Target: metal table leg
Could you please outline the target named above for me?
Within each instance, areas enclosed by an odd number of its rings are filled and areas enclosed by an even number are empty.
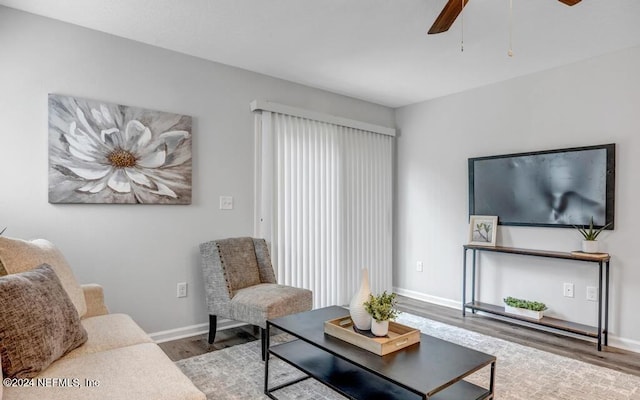
[[[598,300],[598,340],[597,347],[598,351],[602,351],[602,312],[603,304],[602,300],[603,280],[603,263],[601,260],[599,263],[599,277]]]
[[[462,295],[462,316],[465,317],[466,315],[466,278],[467,272],[466,274],[467,268],[466,270],[467,260],[467,249],[463,247],[463,274]]]
[[[476,285],[476,251],[477,250],[473,249],[472,268],[472,275],[471,284],[472,288],[471,293],[471,303],[474,304],[476,299],[475,293]],[[476,313],[476,309],[472,309],[472,313]]]
[[[604,323],[604,346],[608,346],[608,324],[609,296],[609,267],[610,262],[606,260],[605,267],[605,287],[606,291],[605,296],[605,307],[604,314],[605,312]]]
[[[495,361],[491,363],[490,385],[489,389],[490,393],[490,398],[493,399],[494,397],[494,393],[495,373],[495,369],[496,363]]]

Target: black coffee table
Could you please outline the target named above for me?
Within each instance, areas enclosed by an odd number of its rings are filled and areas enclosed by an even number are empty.
[[[350,399],[376,400],[381,399],[425,399],[444,400],[493,399],[496,357],[423,334],[420,343],[384,356],[377,355],[324,333],[324,321],[348,315],[348,309],[333,306],[267,321],[267,355],[265,363],[265,374],[264,391],[269,398],[276,399],[273,392],[312,377]],[[304,372],[307,376],[284,384],[269,388],[269,359],[271,354]],[[488,389],[467,382],[462,379],[487,366],[492,369]],[[269,346],[269,331],[273,326],[292,335],[298,339],[286,343]]]

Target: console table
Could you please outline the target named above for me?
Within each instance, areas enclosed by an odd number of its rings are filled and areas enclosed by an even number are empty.
[[[597,254],[561,252],[503,247],[499,246],[493,247],[467,244],[462,246],[464,250],[463,259],[463,270],[462,315],[466,317],[466,310],[470,309],[473,313],[480,311],[555,329],[597,339],[597,350],[602,351],[602,345],[608,345],[608,319],[609,297],[609,274],[610,256],[606,254]],[[482,252],[506,253],[518,255],[570,260],[587,263],[597,264],[599,280],[598,285],[598,326],[594,327],[545,316],[540,320],[533,319],[517,315],[506,313],[504,307],[476,301],[476,285],[477,253]],[[471,301],[467,302],[467,250],[472,250],[471,287]]]

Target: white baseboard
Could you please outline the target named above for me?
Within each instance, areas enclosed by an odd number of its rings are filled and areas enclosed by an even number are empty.
[[[640,341],[629,339],[611,336],[609,339],[609,344],[610,346],[638,353],[640,353]]]
[[[462,306],[461,302],[453,300],[435,296],[429,295],[423,293],[397,287],[392,290],[399,295],[422,301],[455,309],[461,310]]]
[[[156,343],[160,343],[180,339],[199,335],[208,333],[209,329],[209,323],[204,323],[162,331],[149,334],[149,335]],[[245,323],[224,319],[218,320],[217,331],[233,328],[245,325]]]
[[[156,343],[160,343],[208,333],[209,323],[203,323],[149,334]],[[394,287],[393,291],[398,294],[404,296],[429,303],[443,306],[459,310],[462,308],[461,302],[406,289]],[[640,341],[618,337],[611,335],[609,338],[609,345],[618,348],[634,352],[640,353]],[[218,321],[218,331],[246,325],[245,323],[225,319]],[[579,338],[584,339],[584,336]]]
[[[439,297],[425,294],[423,293],[395,287],[393,291],[398,294],[404,296],[429,303],[443,306],[459,310],[462,310],[462,303],[458,301]],[[618,337],[610,335],[608,342],[610,346],[638,353],[640,353],[640,341]],[[537,329],[546,330],[538,325],[528,324],[525,321],[523,324]],[[506,321],[513,322],[513,320],[494,315],[489,315],[493,318],[500,319]],[[585,337],[563,333],[576,338],[585,339]],[[550,332],[554,332],[554,330],[549,330]]]

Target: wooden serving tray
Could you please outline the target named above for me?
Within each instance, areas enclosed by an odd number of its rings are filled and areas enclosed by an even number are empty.
[[[420,331],[416,329],[391,321],[389,324],[389,331],[387,337],[377,337],[371,338],[356,332],[350,316],[346,316],[339,318],[329,320],[324,323],[324,333],[330,335],[371,352],[381,356],[394,352],[420,342]]]

